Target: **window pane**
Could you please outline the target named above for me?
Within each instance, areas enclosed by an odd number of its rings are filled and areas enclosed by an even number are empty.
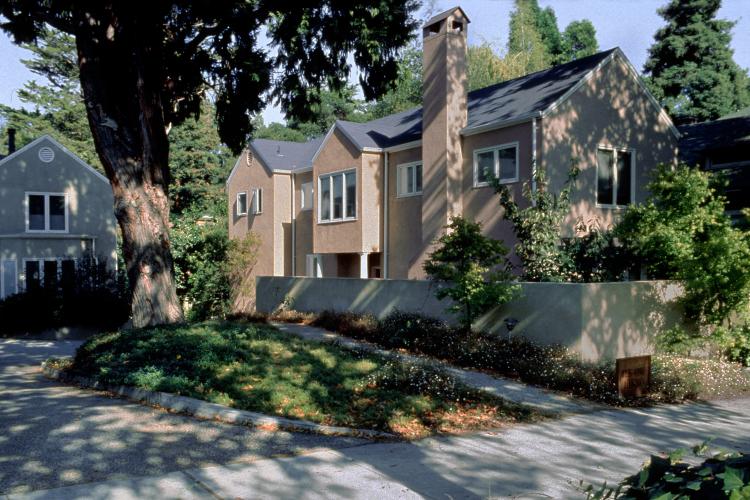
[[[620,151],[617,156],[617,205],[626,205],[630,203],[631,199],[631,153]]]
[[[323,177],[320,181],[320,216],[321,220],[330,220],[331,216],[330,209],[330,203],[331,199],[330,194],[330,177]]]
[[[409,171],[409,167],[400,167],[398,170],[398,193],[401,195],[409,194],[409,178],[410,174]]]
[[[302,183],[301,196],[301,210],[308,210],[312,208],[312,182]]]
[[[24,272],[25,270],[26,290],[31,291],[39,289],[41,285],[40,276],[40,267],[38,261],[26,261]]]
[[[62,231],[66,230],[65,223],[65,196],[49,196],[49,206],[50,214],[49,218],[50,230],[58,230]]]
[[[61,285],[64,290],[72,290],[75,286],[75,264],[73,260],[63,260],[61,263]]]
[[[338,174],[331,177],[333,185],[333,219],[341,219],[343,216],[343,174]]]
[[[598,175],[597,186],[597,202],[601,204],[611,205],[613,202],[613,181],[614,183],[612,166],[613,160],[613,151],[599,150],[597,152]]]
[[[516,147],[504,149],[498,151],[500,168],[500,180],[511,180],[517,178],[516,151]]]
[[[44,288],[53,290],[57,288],[57,261],[44,261]]]
[[[416,165],[416,191],[418,192],[422,192],[422,165],[421,163]]]
[[[414,166],[410,166],[405,169],[406,171],[407,179],[406,192],[409,194],[413,194],[415,191]]]
[[[477,170],[477,182],[482,183],[487,182],[489,178],[488,173],[494,174],[494,151],[488,151],[477,154],[476,166]]]
[[[6,297],[17,293],[17,286],[16,265],[16,261],[2,261],[2,269],[0,269],[1,277],[4,289],[4,292]]]
[[[29,195],[28,199],[29,211],[29,230],[45,230],[45,197],[42,195]]]
[[[357,195],[356,190],[356,172],[351,172],[346,174],[346,192],[347,196],[346,209],[346,218],[352,218],[356,217],[356,199]]]
[[[237,215],[243,215],[247,213],[247,194],[245,193],[240,193],[238,194],[237,203]]]

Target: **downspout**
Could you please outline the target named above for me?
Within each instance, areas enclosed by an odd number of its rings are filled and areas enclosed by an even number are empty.
[[[531,172],[532,180],[531,184],[532,188],[532,192],[535,193],[537,189],[537,184],[536,180],[537,174],[537,119],[535,116],[532,120],[532,145],[531,168]]]
[[[383,242],[384,247],[383,250],[383,279],[388,279],[388,211],[389,199],[388,195],[389,181],[388,169],[389,161],[389,154],[386,150],[384,153],[384,201],[383,205],[384,221],[383,225],[384,229]]]
[[[295,195],[296,197],[295,188],[295,175],[293,172],[290,176],[291,182],[291,275],[296,277],[296,224]]]

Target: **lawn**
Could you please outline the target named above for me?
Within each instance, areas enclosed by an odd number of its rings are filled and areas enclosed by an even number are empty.
[[[190,325],[126,331],[101,334],[90,339],[79,349],[73,362],[65,368],[69,373],[93,378],[111,385],[128,385],[189,396],[241,409],[335,425],[382,430],[413,438],[435,433],[449,433],[475,429],[499,427],[513,422],[534,420],[540,416],[530,410],[465,386],[443,371],[426,365],[406,364],[375,355],[356,352],[337,346],[308,342],[282,333],[269,325],[238,322],[205,322]]]

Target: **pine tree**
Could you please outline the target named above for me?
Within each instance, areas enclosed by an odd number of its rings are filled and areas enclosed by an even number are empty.
[[[658,30],[644,68],[650,88],[676,121],[682,123],[712,120],[750,104],[747,71],[739,67],[733,59],[733,52],[730,46],[733,22],[716,18],[722,0],[672,0],[658,11],[661,17],[666,21],[666,25]]]
[[[547,47],[538,28],[538,21],[540,9],[536,0],[516,0],[516,10],[511,14],[508,47],[508,56],[513,57],[516,53],[521,61],[521,65],[525,74],[545,69],[552,64],[553,56],[548,52]]]
[[[596,31],[591,21],[585,19],[578,21],[573,21],[567,26],[562,35],[561,48],[561,52],[558,59],[560,63],[567,62],[592,55],[599,51],[599,47],[596,37]]]

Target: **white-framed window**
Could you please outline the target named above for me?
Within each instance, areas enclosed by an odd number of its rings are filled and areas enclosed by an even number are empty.
[[[397,197],[405,197],[418,195],[422,193],[422,162],[418,161],[397,165]]]
[[[68,232],[69,205],[67,193],[27,192],[25,201],[26,205],[26,232],[52,232],[63,233]]]
[[[252,205],[252,214],[261,214],[263,210],[263,188],[258,188],[253,190]]]
[[[300,208],[304,211],[312,210],[313,206],[313,182],[301,183],[301,204]]]
[[[357,192],[356,169],[343,172],[338,172],[319,176],[319,222],[330,222],[356,219],[356,200]]]
[[[15,259],[10,260],[0,260],[0,299],[13,295],[18,293],[18,280],[17,263]]]
[[[519,181],[519,153],[518,142],[506,144],[473,150],[473,167],[474,187],[483,187],[489,185],[490,173],[497,177],[501,183],[511,183]]]
[[[597,150],[597,205],[601,207],[623,207],[633,202],[635,191],[635,152],[631,149],[599,146]]]
[[[68,285],[72,285],[75,279],[75,274],[77,267],[77,262],[71,258],[23,258],[23,278],[25,291],[32,291],[43,287],[49,289],[54,289]]]
[[[247,211],[248,207],[247,202],[247,192],[238,192],[236,200],[236,216],[242,216],[247,215]]]

